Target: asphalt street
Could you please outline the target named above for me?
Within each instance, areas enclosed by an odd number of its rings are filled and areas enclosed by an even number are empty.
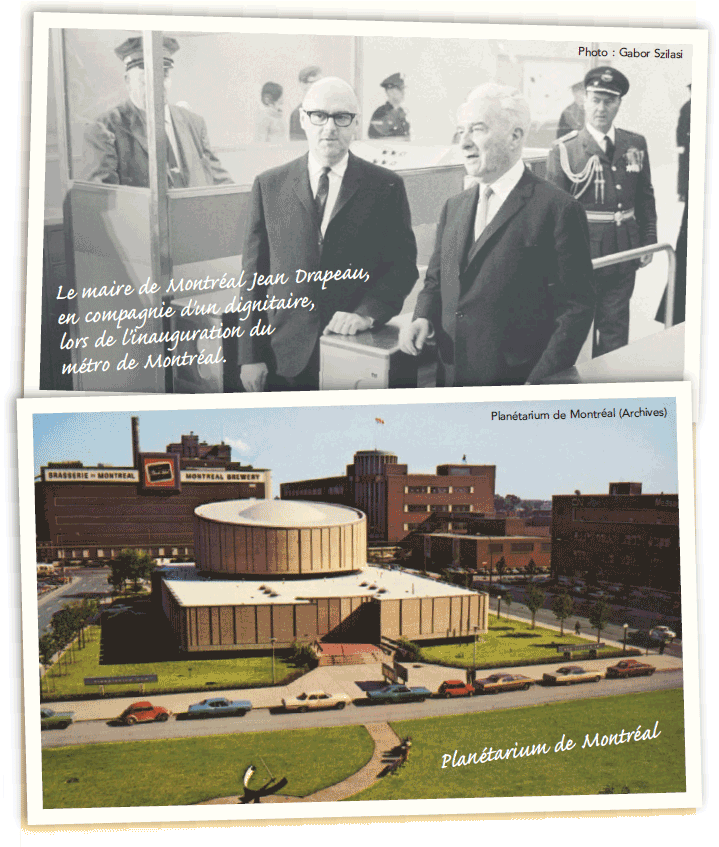
[[[48,629],[53,614],[61,609],[63,605],[68,602],[87,598],[101,600],[110,598],[112,592],[106,578],[110,572],[108,568],[86,568],[72,571],[72,581],[38,598],[38,622],[39,634],[41,635]]]
[[[526,692],[509,692],[501,694],[447,699],[433,697],[424,702],[387,705],[372,705],[360,695],[342,711],[332,710],[304,713],[287,713],[277,707],[256,709],[243,717],[211,718],[204,720],[189,720],[175,717],[163,723],[153,722],[129,727],[105,720],[88,720],[77,722],[65,730],[49,730],[42,733],[42,746],[46,748],[136,740],[169,739],[238,733],[363,724],[368,721],[375,722],[455,715],[573,700],[670,689],[682,687],[682,670],[671,670],[648,677],[618,680],[603,679],[598,683],[586,683],[569,686],[556,686],[535,685]],[[540,679],[544,667],[537,667],[533,675]]]

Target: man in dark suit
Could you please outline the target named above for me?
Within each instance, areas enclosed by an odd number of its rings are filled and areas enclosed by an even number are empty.
[[[586,124],[582,131],[572,132],[557,140],[550,151],[547,164],[547,179],[574,196],[583,206],[588,217],[592,259],[657,242],[657,218],[646,139],[641,135],[615,127],[614,120],[630,85],[626,76],[610,66],[600,66],[589,71],[584,79]],[[652,255],[648,254],[637,260],[599,269],[595,273],[597,292],[593,356],[602,355],[626,345],[629,337],[630,304],[637,269],[651,263]]]
[[[110,184],[149,187],[149,162],[146,111],[144,61],[142,37],[131,37],[117,47],[115,52],[125,66],[125,82],[130,98],[104,114],[85,128],[84,162],[80,177],[85,180]],[[167,156],[168,186],[172,188],[189,187],[233,183],[232,179],[210,148],[205,121],[198,115],[185,108],[165,103],[165,130],[167,138]],[[163,55],[166,97],[170,88],[170,73],[174,63],[173,55],[180,48],[176,39],[166,36],[163,40]]]
[[[243,260],[244,277],[248,282],[241,292],[245,303],[251,303],[253,310],[236,314],[245,331],[237,341],[241,383],[246,391],[317,389],[319,376],[319,340],[322,333],[354,334],[383,323],[398,312],[417,278],[416,247],[403,180],[394,173],[353,156],[348,150],[356,132],[359,109],[356,96],[348,84],[337,78],[325,78],[312,85],[304,99],[301,119],[309,144],[309,155],[262,174],[254,181]],[[270,284],[252,285],[255,274],[270,277]],[[302,304],[293,303],[292,298],[305,298]]]
[[[401,330],[400,345],[405,352],[416,356],[430,337],[436,336],[444,385],[469,386],[535,383],[574,364],[591,324],[594,296],[586,216],[578,203],[525,168],[521,158],[524,140],[530,124],[529,109],[519,90],[491,83],[474,90],[458,113],[460,145],[471,186],[446,203],[438,225],[435,250],[428,267],[423,290],[419,294],[412,322]]]

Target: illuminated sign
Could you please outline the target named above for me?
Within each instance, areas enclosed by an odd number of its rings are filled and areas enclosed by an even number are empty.
[[[143,491],[181,491],[181,482],[179,464],[179,455],[170,453],[140,453],[139,457],[141,476],[141,487]]]

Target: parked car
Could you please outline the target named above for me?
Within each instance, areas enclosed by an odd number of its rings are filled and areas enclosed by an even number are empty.
[[[664,625],[660,625],[653,628],[649,631],[649,638],[656,641],[668,640],[670,641],[676,638],[676,633]]]
[[[476,694],[498,693],[503,691],[518,690],[527,690],[534,684],[534,680],[526,676],[518,674],[494,674],[486,678],[476,680],[474,684]]]
[[[347,704],[351,702],[351,698],[343,692],[335,694],[331,694],[323,691],[316,691],[312,692],[304,692],[296,697],[290,697],[282,700],[282,705],[285,710],[290,711],[306,712],[312,709],[343,709]]]
[[[159,706],[154,706],[148,701],[141,701],[133,704],[126,708],[117,720],[129,726],[141,722],[150,722],[154,721],[163,722],[168,720],[172,713],[163,707]]]
[[[367,692],[367,696],[370,701],[376,703],[424,702],[427,698],[431,697],[431,693],[427,688],[421,687],[409,687],[403,684],[390,684],[379,689]]]
[[[226,698],[209,698],[188,707],[187,712],[188,716],[194,718],[203,718],[217,716],[243,716],[252,709],[252,704],[248,700],[231,701]]]
[[[460,680],[450,680],[442,682],[437,692],[438,696],[447,698],[454,697],[470,696],[474,694],[474,686],[469,683],[465,683]]]
[[[586,682],[598,682],[602,677],[601,672],[595,671],[588,671],[579,666],[574,666],[570,665],[561,667],[553,672],[543,674],[543,679],[545,683],[556,684],[570,684]]]
[[[656,670],[654,666],[634,659],[627,659],[621,661],[615,665],[606,668],[606,678],[624,678],[634,676],[651,676]]]
[[[41,730],[52,729],[65,729],[74,722],[74,711],[62,712],[57,712],[48,708],[41,708]]]

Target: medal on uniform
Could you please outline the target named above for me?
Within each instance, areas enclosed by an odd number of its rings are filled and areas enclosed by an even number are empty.
[[[625,158],[627,162],[626,171],[636,173],[641,172],[643,166],[644,152],[635,147],[630,147],[625,154]]]

